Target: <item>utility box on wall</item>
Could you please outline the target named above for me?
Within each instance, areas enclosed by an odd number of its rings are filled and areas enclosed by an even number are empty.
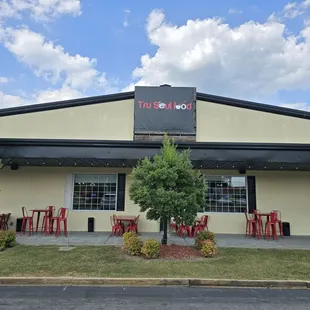
[[[163,134],[166,133],[177,140],[192,141],[196,141],[196,89],[193,87],[171,87],[168,85],[164,85],[159,87],[143,87],[137,86],[135,89],[134,112],[134,136],[135,140],[158,140],[162,139]]]

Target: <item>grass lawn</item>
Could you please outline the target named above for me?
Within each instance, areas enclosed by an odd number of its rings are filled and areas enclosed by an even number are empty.
[[[0,276],[69,276],[92,277],[187,277],[238,279],[287,279],[310,280],[310,251],[297,250],[249,249],[220,248],[220,253],[216,258],[192,261],[150,260],[125,256],[120,247],[106,246],[79,246],[68,252],[60,252],[58,246],[25,246],[19,245],[13,248],[0,252]]]

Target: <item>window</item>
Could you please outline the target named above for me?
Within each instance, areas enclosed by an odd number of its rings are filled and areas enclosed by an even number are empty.
[[[204,208],[204,212],[222,212],[237,213],[244,212],[245,209],[247,209],[247,194],[246,177],[242,176],[206,176],[207,189],[206,198],[206,203]]]
[[[73,204],[73,210],[116,210],[117,177],[117,174],[93,175],[87,175],[79,174],[74,176]]]

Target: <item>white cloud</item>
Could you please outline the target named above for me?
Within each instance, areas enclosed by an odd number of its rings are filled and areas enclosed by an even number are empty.
[[[81,5],[80,0],[1,0],[0,5],[0,20],[14,17],[19,19],[21,16],[20,14],[24,12],[29,12],[32,17],[33,18],[38,21],[46,21],[64,14],[68,14],[70,15],[77,16],[81,14]]]
[[[236,15],[241,14],[244,12],[241,10],[239,10],[235,8],[230,8],[228,12],[229,14]]]
[[[272,21],[282,21],[286,19],[293,19],[297,17],[305,14],[310,7],[310,0],[304,0],[300,2],[290,2],[287,4],[285,6],[280,12],[274,12],[270,15],[269,20]]]
[[[82,93],[74,89],[68,87],[64,87],[60,89],[50,89],[42,91],[37,91],[35,95],[34,96],[35,102],[41,103],[48,102],[58,101],[82,97],[83,95]]]
[[[21,21],[25,14],[29,14],[32,18],[38,22],[45,22],[66,14],[76,16],[81,14],[81,0],[0,0],[0,41],[20,62],[24,64],[38,77],[50,82],[52,86],[45,90],[38,90],[27,98],[3,93],[0,93],[0,107],[19,105],[33,103],[64,100],[83,96],[84,92],[89,89],[103,91],[111,89],[111,85],[108,84],[105,74],[100,72],[95,68],[97,64],[96,59],[82,56],[78,54],[70,54],[66,52],[62,46],[48,40],[41,34],[32,31],[26,26],[13,28],[5,27],[6,21],[11,18]],[[0,77],[0,83],[8,82],[8,78]],[[131,11],[127,10],[124,13],[128,15]]]
[[[25,64],[34,72],[36,76],[41,77],[55,84],[61,82],[64,87],[81,90],[85,90],[91,87],[104,87],[107,83],[104,75],[95,69],[96,64],[96,60],[85,57],[78,54],[74,55],[70,55],[64,51],[63,47],[45,39],[41,34],[33,32],[27,28],[15,29],[5,28],[0,36],[0,41],[17,59]]]
[[[158,85],[166,83],[177,86],[196,86],[199,91],[227,96],[246,98],[250,100],[258,100],[283,89],[291,90],[296,89],[310,89],[310,59],[309,55],[310,45],[310,27],[306,28],[297,36],[285,37],[286,26],[278,22],[269,22],[263,23],[247,22],[238,27],[233,28],[219,19],[189,20],[184,25],[178,26],[166,23],[163,11],[153,10],[148,18],[146,28],[149,41],[158,48],[153,56],[146,54],[141,57],[141,64],[133,72],[133,78],[137,80],[136,85]],[[134,87],[131,85],[127,89]]]
[[[8,94],[6,94],[1,91],[0,92],[0,109],[10,107],[18,106],[28,104],[28,103],[26,100],[19,96],[15,96]]]

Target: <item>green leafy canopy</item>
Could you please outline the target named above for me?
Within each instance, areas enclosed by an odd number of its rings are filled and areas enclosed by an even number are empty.
[[[158,220],[161,218],[172,219],[170,218],[180,219],[188,225],[192,225],[194,220],[204,203],[206,188],[206,184],[202,175],[199,170],[194,169],[190,159],[190,150],[178,152],[175,143],[165,135],[162,148],[160,154],[155,155],[153,159],[147,158],[140,160],[137,166],[133,169],[132,176],[132,181],[130,185],[129,192],[131,199],[140,206],[141,212],[146,212],[147,219],[154,220]]]

